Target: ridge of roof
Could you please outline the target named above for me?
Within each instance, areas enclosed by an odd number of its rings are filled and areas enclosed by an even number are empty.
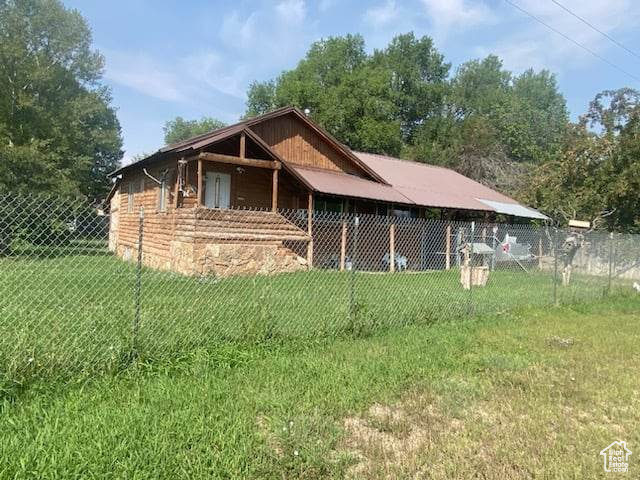
[[[170,151],[192,143],[199,142],[207,138],[222,134],[226,131],[235,129],[241,126],[249,126],[263,120],[270,118],[270,117],[288,113],[289,110],[293,110],[295,107],[288,106],[286,107],[282,107],[263,114],[241,120],[232,124],[197,135],[181,141],[166,145],[160,148],[159,151]]]
[[[353,150],[354,154],[359,155],[368,155],[378,157],[387,160],[394,161],[416,165],[423,167],[438,169],[448,171],[464,177],[469,178],[462,174],[450,168],[432,164],[424,162],[417,160],[405,159],[382,154],[366,152],[358,151]]]

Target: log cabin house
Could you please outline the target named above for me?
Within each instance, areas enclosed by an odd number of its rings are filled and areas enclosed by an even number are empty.
[[[444,218],[491,218],[498,214],[533,219],[545,219],[544,215],[449,169],[374,154],[355,152],[339,142],[295,107],[286,107],[162,148],[150,156],[121,168],[111,174],[114,184],[108,199],[111,214],[110,249],[122,258],[133,259],[137,256],[141,210],[143,214],[143,261],[147,266],[186,274],[224,276],[236,274],[279,272],[305,270],[314,266],[313,211],[325,211],[387,216],[424,218],[437,212]],[[305,223],[293,222],[282,214],[282,209],[301,212],[307,217]]]

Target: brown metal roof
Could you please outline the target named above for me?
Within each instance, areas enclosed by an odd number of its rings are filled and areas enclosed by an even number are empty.
[[[171,155],[184,155],[244,132],[274,158],[282,162],[283,166],[309,189],[328,194],[427,207],[487,211],[534,218],[547,218],[535,210],[526,208],[511,198],[470,179],[452,170],[418,162],[408,161],[386,156],[352,151],[314,123],[296,107],[285,107],[181,142],[165,146],[150,156],[116,170],[109,176],[115,176],[131,168],[144,166]],[[292,114],[298,117],[338,150],[362,168],[374,181],[351,175],[295,165],[290,162],[296,159],[285,159],[278,156],[250,127],[260,122],[286,114]]]
[[[305,180],[316,192],[333,195],[344,196],[355,198],[369,199],[383,202],[407,204],[412,204],[412,201],[390,186],[345,173],[335,172],[327,170],[298,166],[289,164],[297,174]]]
[[[419,162],[409,161],[381,155],[359,152],[354,152],[357,156],[378,173],[400,193],[416,205],[432,207],[486,211],[497,211],[478,199],[483,199],[501,203],[519,205],[516,201],[506,196],[452,170]]]
[[[379,182],[386,183],[384,179],[380,176],[348,148],[311,120],[296,107],[289,106],[277,109],[259,116],[253,117],[228,126],[175,143],[164,146],[151,155],[145,158],[124,166],[108,175],[114,177],[134,167],[140,167],[149,164],[173,154],[187,154],[216,143],[238,134],[243,131],[249,135],[269,153],[274,156],[273,151],[250,127],[264,121],[284,115],[290,114],[294,115],[307,125],[344,156],[348,158],[368,175]]]

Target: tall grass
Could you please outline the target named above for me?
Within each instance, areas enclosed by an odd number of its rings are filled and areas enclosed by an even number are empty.
[[[424,272],[376,273],[315,270],[310,272],[222,279],[190,277],[147,269],[142,270],[140,315],[137,319],[134,292],[136,269],[134,265],[93,249],[76,252],[73,256],[61,251],[0,259],[0,388],[9,389],[25,385],[33,378],[53,378],[118,370],[129,363],[133,354],[142,361],[172,358],[198,348],[214,349],[225,343],[257,343],[277,340],[369,335],[373,332],[404,325],[427,325],[439,320],[456,319],[471,314],[500,312],[523,306],[551,305],[554,298],[553,278],[548,272],[504,270],[492,271],[488,286],[467,291],[461,288],[458,270]],[[607,279],[576,275],[570,288],[558,288],[558,301],[565,303],[602,297]]]
[[[228,478],[508,478],[596,478],[603,473],[599,451],[615,439],[626,440],[632,449],[640,440],[637,427],[640,417],[637,345],[640,335],[638,295],[555,309],[519,309],[513,313],[437,323],[426,329],[421,324],[375,332],[365,338],[312,339],[255,345],[225,344],[214,350],[192,350],[179,362],[138,363],[116,375],[101,376],[73,387],[28,392],[19,403],[0,405],[0,478],[165,478],[169,479]]]

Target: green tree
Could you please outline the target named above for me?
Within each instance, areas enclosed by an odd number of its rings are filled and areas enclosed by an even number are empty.
[[[540,163],[557,154],[561,149],[565,131],[569,118],[564,97],[558,90],[557,83],[553,74],[546,70],[535,72],[530,69],[513,79],[506,102],[494,112],[494,120],[501,139],[507,150],[507,155],[515,161],[524,162]]]
[[[638,92],[628,88],[600,92],[590,104],[587,113],[581,117],[579,123],[567,128],[561,152],[536,167],[522,191],[523,199],[543,210],[561,223],[570,218],[595,219],[605,212],[612,213],[602,220],[600,226],[625,231],[640,231],[640,203],[639,198],[640,180],[640,109]]]
[[[614,149],[614,145],[611,139],[601,137],[588,130],[582,125],[573,125],[568,129],[562,150],[559,155],[537,166],[533,171],[523,192],[523,197],[529,203],[542,210],[561,224],[566,224],[567,219],[592,219],[608,209],[606,186],[603,176],[607,169],[607,163]]]
[[[590,102],[588,110],[580,119],[580,123],[586,126],[597,129],[602,130],[605,134],[612,135],[619,132],[623,128],[640,105],[640,92],[631,88],[626,87],[616,90],[606,90],[597,94],[593,101]]]
[[[448,98],[448,104],[452,113],[458,118],[465,118],[471,115],[489,115],[497,105],[504,104],[507,98],[512,78],[511,73],[503,69],[502,61],[496,55],[490,55],[483,60],[472,60],[462,64],[451,81],[451,87]]]
[[[109,91],[100,85],[104,60],[98,52],[91,49],[91,31],[78,11],[66,9],[59,0],[0,0],[0,188],[12,191],[45,191],[63,194],[82,194],[94,199],[104,195],[110,187],[105,175],[117,167],[122,156],[120,126],[112,107]]]
[[[208,117],[203,117],[198,120],[186,120],[179,116],[174,119],[166,122],[163,128],[164,134],[164,139],[166,144],[170,144],[175,143],[224,127],[226,124],[214,118]]]
[[[276,88],[274,80],[263,82],[254,81],[249,86],[247,98],[247,105],[245,114],[245,118],[260,115],[268,112],[276,108]]]
[[[560,151],[568,118],[564,98],[558,91],[553,75],[546,71],[536,72],[529,70],[518,76],[504,69],[502,62],[498,57],[491,55],[481,60],[472,60],[461,65],[449,83],[441,114],[426,120],[417,128],[414,142],[405,145],[404,155],[410,158],[447,166],[485,184],[515,195],[522,188],[524,175],[535,165],[553,157]]]
[[[607,219],[612,227],[629,232],[640,233],[640,176],[640,105],[636,107],[628,113],[628,121],[620,130],[620,134],[617,140],[615,149],[603,172],[602,180],[606,189],[606,204],[611,209],[615,209],[612,216]]]
[[[410,32],[393,38],[390,43],[385,49],[374,52],[372,60],[373,64],[383,68],[390,74],[392,100],[396,106],[396,116],[395,120],[399,122],[402,128],[403,139],[405,143],[411,143],[417,128],[425,122],[441,115],[443,103],[447,88],[446,79],[451,65],[444,62],[444,57],[434,47],[432,39],[426,36],[417,39],[414,34]]]
[[[452,78],[448,78],[450,66],[434,46],[430,38],[407,33],[395,37],[387,46],[368,55],[361,35],[334,37],[314,43],[295,68],[268,82],[253,82],[249,88],[246,115],[250,116],[288,105],[309,108],[311,117],[341,141],[355,149],[398,156],[447,166],[491,186],[513,193],[520,191],[526,173],[535,166],[557,156],[561,151],[568,120],[565,98],[559,93],[554,75],[545,70],[536,72],[531,69],[517,76],[503,68],[502,60],[493,55],[461,64]]]
[[[251,116],[282,106],[291,105],[310,110],[311,117],[336,137],[354,149],[399,155],[405,142],[410,141],[416,128],[428,118],[439,115],[448,67],[428,37],[417,38],[411,33],[394,38],[387,48],[367,55],[363,39],[359,34],[330,38],[313,43],[306,55],[293,70],[285,72],[274,81],[250,84],[246,115]]]

